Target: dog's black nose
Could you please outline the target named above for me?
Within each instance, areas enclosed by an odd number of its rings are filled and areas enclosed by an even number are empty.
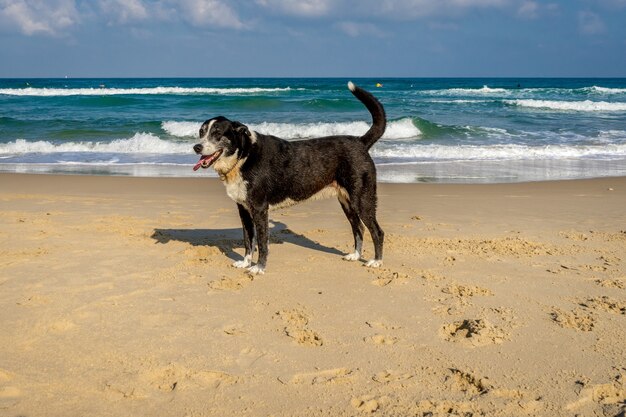
[[[196,153],[199,154],[203,151],[202,150],[203,146],[200,144],[196,144],[193,148]]]

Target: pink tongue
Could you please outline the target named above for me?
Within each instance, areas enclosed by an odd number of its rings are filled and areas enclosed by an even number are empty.
[[[204,161],[209,158],[210,158],[210,154],[209,156],[202,156],[198,162],[193,168],[194,171],[197,171],[201,166],[203,162]]]

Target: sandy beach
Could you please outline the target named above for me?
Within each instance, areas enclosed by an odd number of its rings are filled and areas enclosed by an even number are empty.
[[[626,401],[626,178],[487,185],[379,184],[379,221],[386,233],[384,267],[370,270],[360,262],[343,261],[340,256],[352,251],[352,232],[336,200],[316,201],[271,213],[270,257],[266,274],[252,278],[230,265],[243,256],[240,220],[218,179],[177,179],[0,174],[0,416],[359,416],[625,416]],[[374,251],[367,235],[365,258]]]

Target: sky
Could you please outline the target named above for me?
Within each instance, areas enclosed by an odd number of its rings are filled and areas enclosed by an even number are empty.
[[[0,0],[0,78],[54,77],[442,77],[626,77],[626,0],[209,0]]]

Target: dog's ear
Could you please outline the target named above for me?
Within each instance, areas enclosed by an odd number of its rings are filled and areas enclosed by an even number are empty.
[[[233,122],[234,128],[235,126],[235,131],[241,134],[243,134],[249,137],[251,136],[250,132],[247,126],[246,126],[241,123],[237,122]]]

